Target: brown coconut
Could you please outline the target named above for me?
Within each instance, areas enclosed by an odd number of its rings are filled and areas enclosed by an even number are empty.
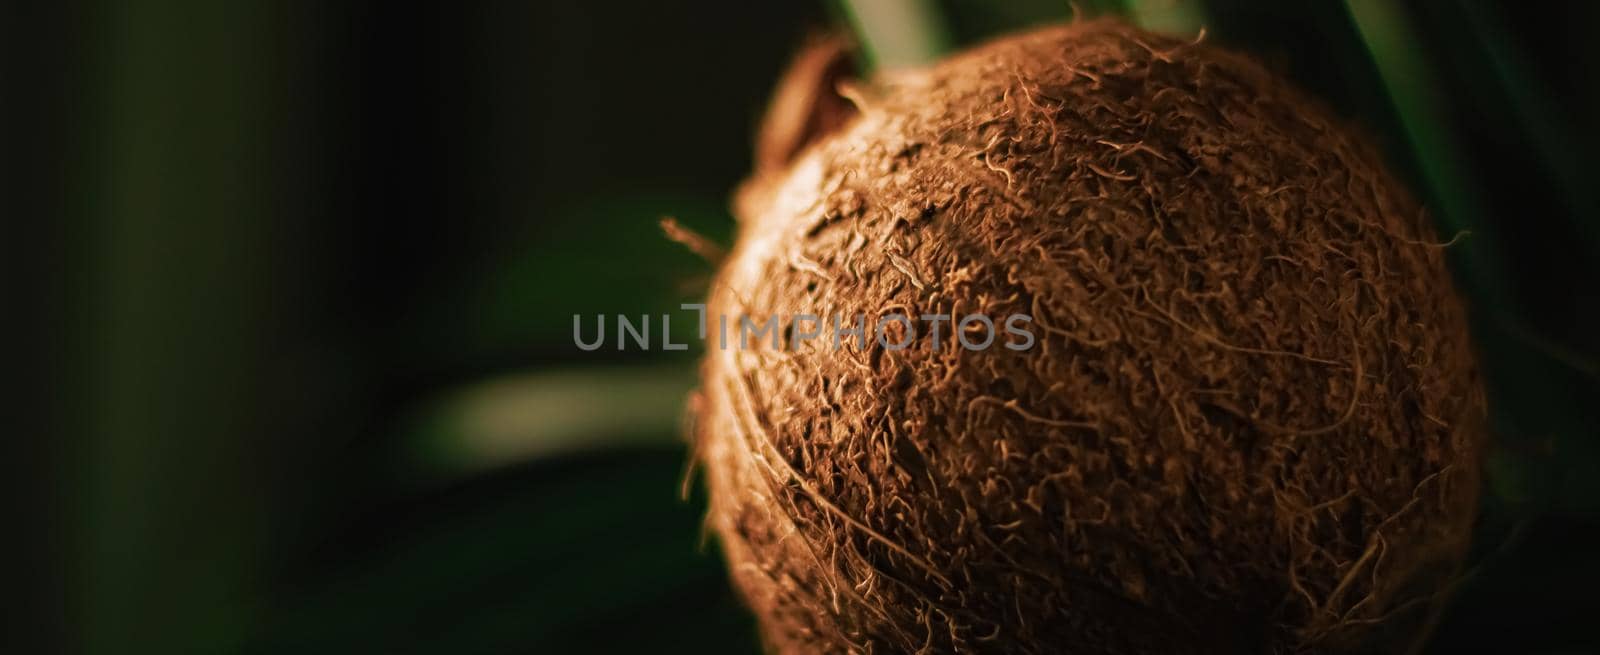
[[[710,480],[710,524],[773,653],[1266,653],[1403,651],[1419,643],[1463,557],[1478,492],[1484,404],[1461,305],[1425,213],[1384,168],[1376,151],[1315,103],[1245,57],[1108,22],[1085,22],[1001,38],[922,71],[841,85],[836,48],[824,45],[802,55],[776,98],[754,174],[737,198],[740,234],[710,293],[711,334],[696,411],[697,456]],[[1036,342],[1029,350],[958,348],[946,322],[937,351],[924,323],[907,350],[761,338],[740,349],[737,318],[806,315],[1031,315]],[[729,318],[728,347],[718,347],[717,316]]]

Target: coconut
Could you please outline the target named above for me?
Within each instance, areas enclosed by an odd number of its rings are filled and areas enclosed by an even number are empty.
[[[709,345],[694,406],[696,454],[710,487],[709,523],[773,653],[1265,653],[1402,651],[1421,641],[1462,561],[1476,507],[1486,411],[1463,312],[1426,213],[1383,167],[1374,148],[1321,107],[1246,57],[1097,20],[1004,37],[923,69],[852,84],[838,76],[839,45],[829,41],[801,56],[777,96],[754,174],[736,197],[740,236],[718,272],[708,303]],[[982,349],[982,323],[954,324],[970,314],[991,317],[1000,335]],[[734,329],[744,320],[778,328],[754,337]],[[869,339],[835,334],[864,316]],[[1023,331],[999,332],[1000,320],[1021,315]]]

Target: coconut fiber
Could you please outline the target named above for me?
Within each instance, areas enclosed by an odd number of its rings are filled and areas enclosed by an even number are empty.
[[[1305,96],[1242,56],[1097,20],[1002,38],[926,68],[855,83],[841,77],[838,45],[825,43],[802,53],[776,96],[753,174],[735,198],[740,232],[710,291],[708,354],[692,409],[697,457],[710,483],[709,522],[772,653],[1352,653],[1408,651],[1421,641],[1460,566],[1476,507],[1485,407],[1463,313],[1427,215],[1383,167],[1374,148]],[[1027,350],[958,348],[948,321],[937,341],[921,322],[908,349],[792,338],[793,315],[882,317],[887,314],[1029,316],[1036,340]],[[739,317],[782,317],[780,342],[732,337]],[[730,321],[726,346],[717,344],[717,317]]]

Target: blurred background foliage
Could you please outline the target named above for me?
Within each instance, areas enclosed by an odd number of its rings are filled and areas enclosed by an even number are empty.
[[[659,233],[663,214],[725,244],[732,238],[726,196],[747,168],[753,125],[786,58],[810,31],[848,26],[866,41],[867,65],[906,65],[1026,25],[1106,14],[1254,53],[1373,136],[1429,206],[1445,236],[1471,231],[1451,252],[1488,372],[1496,440],[1474,564],[1429,652],[1596,653],[1593,591],[1600,583],[1600,274],[1600,222],[1592,187],[1597,165],[1596,2],[1198,0],[748,2],[468,3],[178,2],[54,4],[0,9],[0,95],[10,319],[27,336],[10,341],[25,384],[15,396],[12,541],[25,549],[4,639],[7,652],[754,652],[757,640],[699,526],[704,500],[686,478],[677,409],[694,382],[694,352],[578,351],[570,338],[573,314],[671,314],[685,328],[710,270]]]

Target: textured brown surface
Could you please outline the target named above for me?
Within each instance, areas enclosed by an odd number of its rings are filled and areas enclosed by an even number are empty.
[[[1375,152],[1321,109],[1244,58],[1103,21],[1013,36],[853,92],[861,114],[781,166],[763,166],[739,195],[740,235],[711,292],[712,315],[1031,314],[1038,343],[1028,352],[955,348],[947,325],[936,353],[924,329],[908,351],[832,349],[826,338],[788,349],[718,350],[714,328],[695,406],[697,449],[713,494],[709,521],[724,545],[732,572],[774,652],[1221,653],[1397,651],[1415,642],[1458,565],[1475,509],[1484,409],[1463,315],[1425,214],[1383,170]]]

